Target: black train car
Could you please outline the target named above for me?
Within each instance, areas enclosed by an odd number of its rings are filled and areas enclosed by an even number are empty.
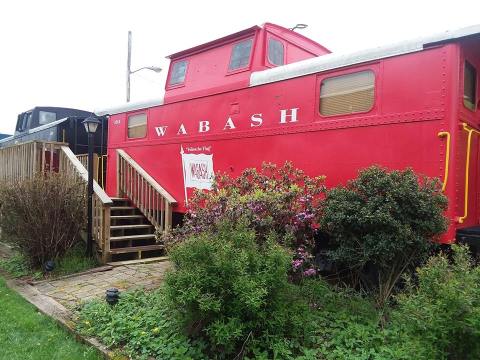
[[[85,154],[88,150],[88,137],[82,122],[89,116],[94,114],[90,112],[76,109],[55,107],[36,107],[20,114],[19,113],[14,135],[4,139],[0,140],[0,148],[35,140],[40,141],[49,141],[66,142],[75,154]],[[107,127],[107,123],[106,119],[100,117],[101,124],[98,128],[95,134],[95,148],[94,152],[101,156],[106,154]]]

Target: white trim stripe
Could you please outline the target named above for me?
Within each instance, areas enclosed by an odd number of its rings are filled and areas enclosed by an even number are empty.
[[[102,109],[95,110],[94,112],[97,116],[110,115],[129,112],[148,108],[158,106],[164,105],[164,96],[159,98],[152,99],[136,102],[126,103],[120,105]]]
[[[472,26],[417,39],[360,51],[349,53],[333,53],[266,70],[251,73],[250,81],[250,87],[261,85],[311,74],[329,70],[381,59],[399,55],[422,51],[427,45],[449,41],[460,38],[480,34],[480,24]]]

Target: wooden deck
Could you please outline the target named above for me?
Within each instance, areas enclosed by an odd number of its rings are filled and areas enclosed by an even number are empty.
[[[169,194],[123,150],[117,150],[118,160],[117,176],[118,189],[117,198],[110,198],[98,183],[99,173],[98,156],[96,159],[93,202],[93,237],[97,246],[98,253],[103,263],[110,261],[116,256],[121,260],[141,259],[149,254],[158,254],[164,247],[156,242],[155,231],[162,233],[170,232],[172,221],[172,207],[177,201]],[[75,156],[66,143],[32,141],[0,149],[0,181],[15,182],[31,179],[38,173],[52,171],[65,173],[82,179],[86,187],[88,178],[87,161],[84,155]]]

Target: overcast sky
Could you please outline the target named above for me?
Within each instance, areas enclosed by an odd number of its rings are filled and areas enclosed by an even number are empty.
[[[264,22],[272,22],[289,28],[300,22],[310,26],[301,33],[335,52],[352,51],[456,28],[480,23],[480,1],[459,0],[347,1],[266,0],[218,1],[149,1],[71,0],[55,1],[51,0],[31,1],[1,1],[0,8],[0,37],[1,41],[0,62],[0,103],[1,107],[0,132],[12,133],[17,114],[36,106],[62,106],[90,110],[119,104],[125,101],[125,80],[128,29],[133,32],[132,70],[144,66],[160,66],[166,70],[160,74],[144,71],[132,75],[131,101],[154,98],[162,95],[168,62],[165,56]]]

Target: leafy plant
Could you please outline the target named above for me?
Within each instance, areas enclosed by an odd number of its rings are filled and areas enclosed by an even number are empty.
[[[165,281],[165,290],[170,306],[180,315],[184,328],[192,338],[203,339],[208,345],[209,354],[216,354],[215,358],[229,358],[255,352],[264,353],[282,358],[288,358],[299,351],[298,347],[308,335],[310,329],[305,324],[305,314],[308,310],[308,304],[298,295],[294,286],[288,283],[287,271],[291,261],[291,255],[277,244],[276,240],[272,235],[259,244],[256,239],[255,233],[243,224],[232,225],[225,223],[219,225],[215,233],[203,233],[189,238],[171,250],[170,257],[174,265],[174,271],[167,274]]]
[[[7,238],[14,243],[28,260],[32,267],[40,267],[48,260],[56,259],[61,256],[72,247],[85,223],[85,185],[81,181],[67,175],[54,173],[47,173],[38,175],[32,179],[13,184],[3,184],[0,188],[0,225]]]
[[[7,272],[12,276],[16,278],[27,276],[31,273],[31,269],[28,265],[28,261],[20,254],[16,253],[12,257],[5,259],[0,259],[0,268]]]
[[[408,267],[418,263],[426,258],[430,251],[431,241],[447,229],[447,221],[443,214],[447,206],[447,199],[441,192],[438,182],[424,177],[419,180],[411,169],[389,172],[385,169],[376,166],[360,171],[358,178],[350,181],[345,187],[340,186],[327,192],[323,208],[323,215],[320,219],[322,228],[329,233],[335,249],[328,253],[332,259],[359,273],[370,268],[372,277],[365,279],[366,286],[377,286],[378,304],[383,307],[399,278]]]
[[[183,334],[175,315],[166,305],[164,293],[160,290],[149,292],[138,291],[122,293],[120,300],[113,308],[104,301],[95,301],[85,304],[78,313],[77,328],[82,334],[90,336],[95,335],[105,344],[112,348],[122,347],[123,351],[136,359],[148,359],[152,357],[160,359],[204,359],[203,351],[204,345],[201,341],[191,341]]]
[[[407,279],[407,287],[405,292],[398,296],[399,305],[392,315],[394,324],[405,332],[412,341],[421,344],[421,348],[432,358],[439,359],[473,359],[480,358],[480,266],[473,266],[466,246],[452,245],[453,257],[451,262],[444,253],[431,258],[425,266],[418,269],[417,274],[418,280]]]

